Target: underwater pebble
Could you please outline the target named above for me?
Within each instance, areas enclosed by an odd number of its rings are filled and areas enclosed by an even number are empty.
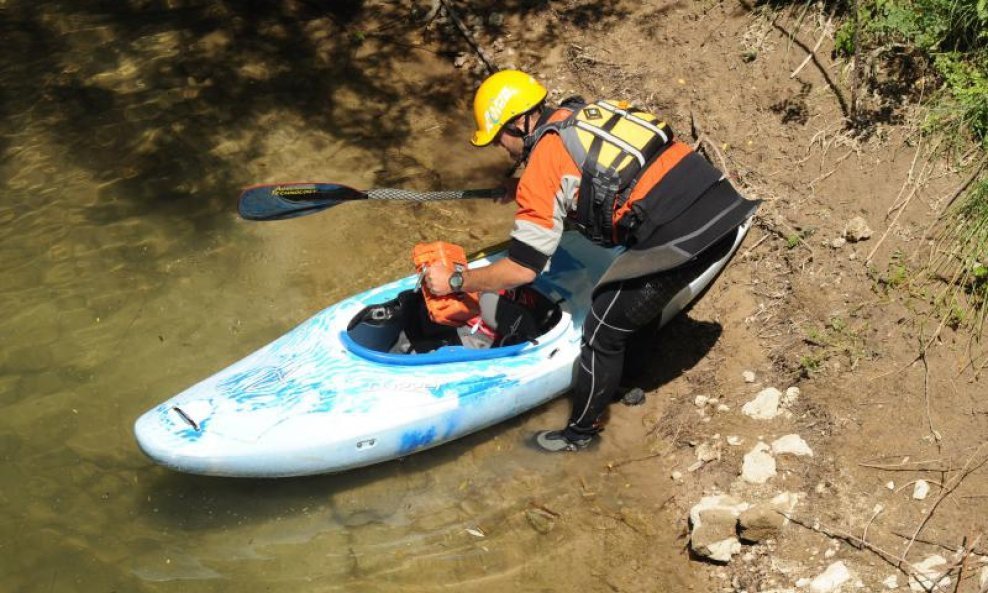
[[[928,496],[930,488],[929,483],[921,479],[916,481],[914,487],[913,491],[912,498],[918,500],[924,500]]]

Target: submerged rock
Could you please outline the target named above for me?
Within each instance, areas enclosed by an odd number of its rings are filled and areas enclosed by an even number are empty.
[[[535,508],[526,509],[526,517],[534,529],[539,533],[544,535],[550,533],[555,526],[556,517],[545,511]]]
[[[924,480],[920,479],[915,482],[914,488],[913,492],[912,497],[917,500],[924,500],[928,496],[930,488],[929,483]]]

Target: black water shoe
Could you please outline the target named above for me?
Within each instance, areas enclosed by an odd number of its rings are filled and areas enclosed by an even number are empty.
[[[535,435],[534,443],[540,449],[547,452],[578,451],[589,447],[594,440],[594,434],[575,436],[567,435],[567,430],[556,430],[554,431],[541,431]]]
[[[646,397],[644,390],[638,387],[634,387],[625,392],[619,399],[620,402],[626,406],[637,406],[645,403]]]

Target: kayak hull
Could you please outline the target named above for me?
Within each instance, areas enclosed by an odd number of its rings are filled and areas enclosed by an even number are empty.
[[[147,411],[135,422],[135,436],[142,451],[155,462],[178,471],[208,475],[250,477],[282,477],[337,472],[398,458],[454,440],[516,416],[553,399],[570,388],[580,350],[582,323],[593,287],[620,251],[597,248],[575,233],[566,233],[549,269],[538,277],[534,287],[562,305],[561,320],[535,343],[485,350],[445,347],[429,354],[375,355],[355,346],[345,333],[350,320],[366,306],[386,301],[415,286],[416,277],[410,276],[331,305],[285,335],[238,362]],[[729,254],[677,296],[663,314],[663,322],[689,304],[713,280],[730,258]],[[498,256],[470,264],[487,265]],[[735,242],[735,250],[745,235],[742,231]]]

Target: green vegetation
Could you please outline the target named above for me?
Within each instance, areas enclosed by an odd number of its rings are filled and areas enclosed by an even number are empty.
[[[988,0],[843,0],[836,6],[844,11],[845,21],[835,36],[836,51],[843,56],[861,55],[865,52],[908,58],[913,70],[895,69],[903,93],[922,82],[929,111],[923,126],[924,132],[938,136],[961,157],[962,165],[980,167],[953,206],[939,221],[938,247],[930,263],[931,276],[944,283],[934,298],[934,306],[945,325],[969,327],[980,335],[988,308],[988,176],[983,173],[988,151]],[[893,287],[906,283],[907,271],[900,260],[893,260],[886,278],[887,285]]]
[[[805,330],[804,342],[810,346],[810,352],[801,355],[799,363],[802,374],[806,377],[823,370],[826,362],[831,359],[836,358],[851,369],[855,368],[862,359],[869,358],[874,355],[866,347],[866,343],[862,335],[868,329],[867,322],[861,322],[852,327],[850,320],[838,315],[834,315],[821,327],[810,327]]]
[[[875,279],[879,286],[883,288],[885,293],[890,289],[896,289],[905,285],[911,278],[910,271],[904,262],[905,256],[900,250],[897,250],[891,255],[887,270],[884,274],[878,275]]]
[[[942,228],[930,266],[933,277],[943,282],[943,286],[934,297],[934,302],[946,325],[953,327],[968,326],[980,336],[988,310],[988,179],[982,179],[979,183],[973,184],[964,201],[948,214],[947,221]]]
[[[960,132],[988,149],[988,0],[867,0],[850,3],[848,17],[835,36],[835,45],[838,53],[847,56],[855,54],[854,31],[858,29],[858,52],[891,48],[923,60],[939,82],[939,91],[932,96],[933,103],[927,129]],[[853,13],[856,4],[858,17],[857,23]]]

